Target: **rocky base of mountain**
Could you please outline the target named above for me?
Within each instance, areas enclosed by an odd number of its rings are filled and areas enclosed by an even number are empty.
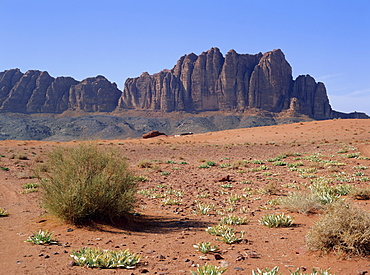
[[[283,124],[312,120],[306,117],[277,117],[261,115],[246,115],[216,114],[188,116],[179,114],[175,115],[171,118],[127,116],[92,115],[75,117],[34,117],[26,115],[8,114],[0,114],[0,140],[36,140],[59,141],[84,140],[109,139],[118,139],[137,138],[148,132],[155,130],[162,132],[168,135],[176,135],[189,132],[196,133],[202,133],[233,129]]]

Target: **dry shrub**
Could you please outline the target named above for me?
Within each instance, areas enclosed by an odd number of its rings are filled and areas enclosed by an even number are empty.
[[[136,184],[134,179],[129,172],[125,161],[113,148],[109,149],[99,148],[95,145],[90,144],[86,145],[77,145],[73,147],[57,147],[50,152],[47,161],[42,165],[47,167],[46,172],[38,171],[38,177],[43,188],[43,205],[49,212],[68,222],[75,224],[80,224],[90,220],[103,220],[112,221],[113,219],[125,217],[132,211],[135,202]]]
[[[311,193],[294,192],[290,194],[286,197],[281,199],[280,201],[280,205],[290,211],[299,213],[304,214],[314,213],[320,210],[324,207],[320,202],[320,200],[315,194]]]
[[[353,188],[349,194],[352,197],[358,200],[369,200],[370,198],[370,188],[368,187],[364,187],[366,188]]]
[[[357,255],[362,256],[370,255],[370,214],[363,210],[349,206],[342,201],[339,201],[328,206],[324,215],[314,225],[306,237],[306,243],[311,250],[319,251],[326,253],[333,251],[339,253],[351,256]]]
[[[145,159],[141,159],[143,160],[139,160],[137,163],[137,166],[141,168],[151,168],[153,167],[153,163],[149,160]]]

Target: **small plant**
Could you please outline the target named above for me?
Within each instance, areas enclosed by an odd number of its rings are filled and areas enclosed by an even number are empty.
[[[349,255],[354,255],[365,256],[370,255],[370,214],[364,210],[352,207],[346,204],[342,201],[337,202],[328,206],[326,213],[316,222],[306,237],[306,243],[311,250],[317,250],[326,253],[332,251]]]
[[[358,158],[360,154],[358,153],[350,153],[343,156],[346,158]]]
[[[282,161],[276,161],[272,163],[272,165],[277,166],[285,166],[288,164],[286,162]]]
[[[198,166],[198,168],[205,169],[206,168],[210,168],[210,166],[206,164],[202,164]]]
[[[152,168],[153,166],[153,165],[152,161],[145,159],[141,159],[143,160],[139,160],[137,164],[138,167],[143,168]]]
[[[216,162],[212,161],[209,161],[205,163],[209,166],[216,166]]]
[[[307,274],[309,273],[304,273],[300,272],[300,268],[298,268],[298,269],[294,271],[295,272],[290,271],[290,275],[331,275],[330,270],[331,269],[323,270],[317,270],[314,268],[313,268],[311,273]]]
[[[213,245],[209,242],[200,242],[200,243],[193,245],[197,250],[205,254],[219,251],[219,248],[215,245]]]
[[[231,188],[234,186],[230,183],[226,183],[228,184],[222,184],[221,187],[224,188]]]
[[[358,166],[354,166],[353,169],[365,170],[369,168],[367,166],[363,166],[359,165]]]
[[[20,193],[27,193],[38,192],[38,186],[40,186],[36,183],[28,183],[24,185],[21,187],[24,189],[26,189]]]
[[[53,238],[53,233],[46,231],[39,230],[39,231],[35,233],[26,240],[26,242],[30,242],[34,244],[40,245],[49,244],[55,244],[58,242],[54,239]]]
[[[247,219],[244,217],[238,217],[234,215],[229,215],[229,216],[221,218],[220,222],[218,223],[221,225],[225,224],[228,225],[240,225],[245,224],[247,223]]]
[[[218,267],[210,264],[206,264],[206,265],[197,268],[197,271],[191,271],[189,272],[193,275],[220,275],[224,273],[227,269],[227,268]]]
[[[226,203],[227,202],[231,204],[235,204],[233,203],[240,201],[242,198],[242,196],[234,194],[232,195],[231,195],[226,199]]]
[[[178,163],[182,165],[186,165],[189,164],[185,161],[182,161]]]
[[[141,256],[137,254],[128,252],[130,250],[119,251],[107,250],[103,250],[96,248],[83,248],[78,251],[72,251],[72,254],[70,255],[78,266],[84,266],[92,268],[134,268],[141,258]]]
[[[257,268],[257,271],[252,270],[252,275],[281,275],[281,273],[279,273],[279,268],[280,267],[276,266],[275,267],[271,269],[265,268],[264,268],[261,270]]]
[[[145,182],[150,180],[146,177],[141,175],[137,176],[136,176],[132,179],[138,182]]]
[[[9,171],[10,169],[6,167],[0,167],[0,169],[5,171]]]
[[[290,227],[293,223],[293,218],[290,216],[283,213],[281,214],[267,214],[264,216],[259,220],[260,224],[264,225],[270,228],[275,227],[275,228],[280,227]]]
[[[237,237],[235,232],[233,231],[226,231],[219,236],[222,238],[218,238],[216,239],[222,241],[227,244],[231,244],[236,243],[241,241],[244,235],[244,231],[241,231],[240,233],[240,237]]]
[[[161,175],[165,176],[166,175],[170,175],[170,172],[161,172]]]
[[[204,215],[206,215],[215,208],[213,204],[198,203],[196,206],[197,210],[198,213]]]
[[[227,225],[216,225],[218,226],[208,227],[205,231],[211,235],[218,236],[220,236],[226,232],[232,231],[233,233],[234,231],[235,230]]]
[[[162,200],[162,204],[165,205],[180,205],[182,201],[182,200],[177,199],[173,198],[166,198]]]
[[[169,160],[165,163],[172,164],[176,164],[176,162],[171,160]]]
[[[0,207],[0,217],[8,216],[9,214],[5,209]]]

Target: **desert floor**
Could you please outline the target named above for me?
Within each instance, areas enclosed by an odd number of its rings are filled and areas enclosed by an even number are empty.
[[[47,214],[40,204],[41,192],[26,193],[22,185],[38,181],[33,177],[33,167],[47,158],[48,151],[56,146],[75,146],[79,141],[66,143],[29,141],[0,141],[0,166],[8,169],[0,169],[0,206],[9,212],[9,216],[0,217],[0,274],[190,274],[190,270],[195,271],[197,265],[210,264],[227,267],[226,274],[250,274],[253,269],[278,266],[283,275],[303,266],[309,273],[313,268],[330,269],[332,274],[362,274],[366,271],[370,272],[370,262],[368,257],[340,257],[334,254],[324,255],[308,249],[305,243],[305,237],[322,213],[308,214],[291,213],[273,202],[278,198],[286,196],[291,192],[307,190],[313,179],[322,177],[331,178],[334,184],[350,184],[354,186],[367,186],[370,179],[370,120],[340,120],[316,121],[285,125],[241,129],[178,137],[159,137],[150,139],[120,140],[104,140],[94,141],[100,146],[116,147],[128,161],[130,168],[135,174],[146,177],[148,181],[138,183],[138,200],[135,219],[126,225],[110,225],[98,224],[87,227],[78,227],[67,224]],[[128,249],[142,255],[141,263],[134,269],[94,269],[71,265],[70,252],[86,246],[118,250]],[[247,224],[233,226],[237,232],[246,231],[240,243],[226,244],[206,232],[206,228],[217,225],[221,218],[230,215],[248,218]],[[285,213],[294,217],[294,226],[285,228],[267,228],[259,223],[260,217],[270,213]],[[34,245],[24,240],[39,229],[52,231],[59,242],[55,245]],[[218,246],[220,250],[217,254],[201,254],[192,245],[206,241]],[[298,171],[292,171],[289,167],[273,165],[269,160],[281,156],[286,164],[300,162],[304,163]],[[346,195],[344,199],[356,207],[369,210],[369,203],[365,200],[355,200]],[[199,204],[213,205],[214,209],[204,215],[199,212]],[[153,163],[153,168],[140,168],[137,164],[144,159]],[[162,201],[166,198],[179,201],[177,205],[167,205]],[[269,170],[259,170],[260,165],[253,160],[262,160]],[[217,164],[208,168],[198,168],[211,160]],[[275,194],[270,194],[265,186],[276,187]],[[225,176],[230,176],[230,182],[219,182]],[[369,168],[361,170],[362,174],[356,173],[359,166]],[[349,158],[348,154],[354,154],[358,157]]]

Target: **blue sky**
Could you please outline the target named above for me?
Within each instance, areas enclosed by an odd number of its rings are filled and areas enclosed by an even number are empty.
[[[255,54],[281,48],[293,69],[293,78],[301,74],[309,74],[317,80],[325,83],[333,109],[344,112],[359,111],[370,113],[370,0],[312,0],[308,1],[294,0],[215,0],[211,1],[205,0],[106,0],[102,1],[88,0],[0,0],[0,71],[13,68],[19,68],[24,72],[31,69],[47,71],[54,77],[61,76],[71,76],[78,80],[102,74],[121,88],[126,78],[139,76],[143,72],[156,73],[163,69],[171,69],[182,55],[192,52],[197,54],[217,46],[225,55],[230,49],[234,49],[239,53]]]

